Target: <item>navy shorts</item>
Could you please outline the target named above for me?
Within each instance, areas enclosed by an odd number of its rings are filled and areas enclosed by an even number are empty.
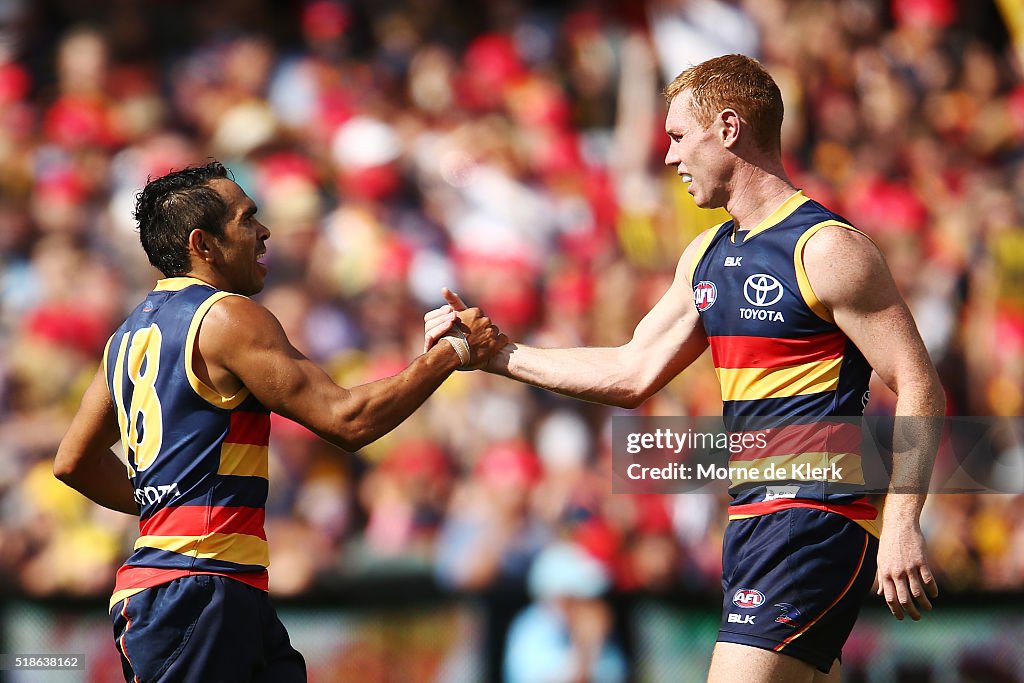
[[[727,526],[723,545],[723,612],[718,641],[742,644],[782,653],[807,662],[826,673],[831,669],[852,629],[862,603],[869,593],[875,575],[878,541],[859,525],[838,514],[805,508],[793,508],[762,516],[731,521]]]
[[[211,575],[196,575],[178,579],[140,592],[117,603],[111,611],[116,646],[120,654],[125,680],[130,683],[195,683],[238,682],[297,683],[306,681],[305,661],[291,645],[286,631],[272,606],[266,592],[229,578]]]

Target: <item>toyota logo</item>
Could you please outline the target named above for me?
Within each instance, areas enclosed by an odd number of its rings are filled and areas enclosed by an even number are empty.
[[[751,304],[760,307],[770,306],[778,302],[783,297],[783,288],[780,282],[771,275],[763,274],[755,274],[748,277],[744,284],[744,297]]]

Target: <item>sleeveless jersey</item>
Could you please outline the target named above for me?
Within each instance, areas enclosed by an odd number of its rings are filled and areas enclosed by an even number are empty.
[[[816,298],[803,267],[803,248],[809,238],[823,227],[836,225],[855,230],[842,218],[798,192],[746,236],[733,237],[733,220],[709,232],[701,244],[691,274],[695,303],[707,335],[722,392],[724,418],[729,429],[763,434],[765,448],[752,448],[730,455],[730,467],[757,474],[732,478],[730,519],[746,518],[792,507],[826,509],[848,516],[876,535],[878,511],[862,493],[864,481],[860,458],[860,426],[854,421],[828,420],[840,416],[862,416],[871,369],[864,356],[835,323],[828,309]]]
[[[221,574],[267,591],[269,555],[264,526],[268,481],[269,412],[244,388],[232,397],[223,397],[197,377],[191,364],[199,325],[212,304],[229,295],[193,277],[164,278],[109,339],[103,358],[107,384],[117,413],[128,472],[140,510],[140,534],[132,554],[118,572],[110,607],[134,593],[187,575]]]

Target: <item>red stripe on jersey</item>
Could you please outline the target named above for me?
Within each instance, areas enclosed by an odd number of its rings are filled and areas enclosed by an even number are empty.
[[[261,508],[246,507],[198,506],[170,506],[162,509],[147,519],[140,521],[140,536],[204,536],[211,533],[234,534],[246,534],[266,540],[264,528],[265,510]]]
[[[767,368],[788,367],[812,362],[837,359],[842,357],[847,339],[843,332],[839,330],[800,338],[779,338],[748,336],[708,336],[715,367],[722,368]]]
[[[810,453],[859,453],[862,442],[861,428],[858,424],[840,423],[831,423],[824,421],[819,423],[791,425],[771,429],[736,433],[743,435],[743,443],[750,443],[750,447],[730,455],[730,461],[747,461],[765,457]]]
[[[268,445],[271,425],[270,414],[237,410],[231,413],[229,430],[224,441],[228,443],[258,445],[263,446]]]
[[[154,568],[122,565],[116,574],[115,585],[113,593],[123,590],[139,588],[148,588],[164,584],[182,577],[201,575],[214,575],[233,579],[265,591],[269,591],[269,576],[267,571],[230,574],[220,572]]]
[[[851,504],[834,505],[796,498],[789,498],[762,502],[729,506],[728,511],[730,517],[737,515],[747,515],[756,516],[768,514],[791,508],[807,508],[837,513],[852,520],[872,520],[877,518],[878,510],[864,498]]]

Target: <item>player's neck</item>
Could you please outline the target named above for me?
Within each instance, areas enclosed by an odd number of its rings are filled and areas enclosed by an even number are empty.
[[[797,191],[795,187],[781,168],[769,170],[755,167],[751,167],[735,176],[726,209],[733,218],[735,231],[753,229],[769,216]]]
[[[194,267],[182,276],[199,280],[218,289],[225,289],[221,280],[217,275],[216,272],[209,268],[199,267]]]

